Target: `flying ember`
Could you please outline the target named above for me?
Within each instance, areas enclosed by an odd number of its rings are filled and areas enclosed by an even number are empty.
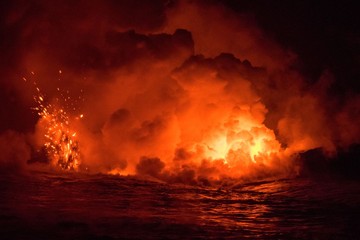
[[[57,97],[55,103],[46,103],[45,96],[41,91],[39,87],[36,88],[37,94],[33,97],[38,106],[32,109],[35,109],[40,117],[39,124],[43,130],[44,142],[41,149],[45,150],[47,158],[50,160],[51,164],[64,170],[78,170],[81,160],[78,140],[77,139],[77,132],[72,129],[71,125],[71,121],[79,119],[83,117],[83,113],[78,117],[72,118],[68,112],[62,107],[58,98]],[[70,97],[65,97],[61,94],[65,101]],[[36,86],[36,82],[33,83]],[[60,90],[58,87],[58,93]]]

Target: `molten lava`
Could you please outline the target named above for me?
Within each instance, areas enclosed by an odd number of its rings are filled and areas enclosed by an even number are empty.
[[[79,148],[79,144],[77,138],[77,132],[71,128],[71,121],[82,118],[83,114],[72,120],[67,111],[60,106],[59,99],[54,103],[45,103],[45,95],[41,92],[39,87],[36,87],[37,95],[34,95],[34,101],[37,103],[37,107],[33,108],[40,115],[39,126],[43,129],[45,142],[44,142],[42,147],[45,151],[52,165],[65,170],[78,170],[81,161]],[[67,96],[65,100],[69,99],[71,98]],[[35,81],[33,85],[37,85]],[[57,91],[60,91],[59,87]]]
[[[196,155],[200,155],[199,159],[193,160],[193,164],[200,165],[204,158],[211,163],[210,164],[220,161],[224,167],[222,168],[217,167],[220,171],[219,175],[223,174],[228,176],[237,177],[243,176],[250,173],[259,166],[266,167],[274,167],[273,160],[280,156],[284,149],[282,149],[280,144],[277,140],[273,131],[268,128],[261,122],[251,117],[251,115],[245,112],[241,112],[233,121],[225,123],[218,129],[209,130],[205,133],[205,137],[200,141],[202,143],[199,152],[199,143],[195,143],[192,148]]]

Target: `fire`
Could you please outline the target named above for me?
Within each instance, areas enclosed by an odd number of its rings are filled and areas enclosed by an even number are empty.
[[[233,168],[232,171],[235,174],[241,174],[245,172],[241,168],[242,165],[261,164],[266,164],[271,161],[273,156],[279,154],[282,150],[280,144],[276,139],[275,135],[272,130],[269,129],[264,126],[249,128],[251,129],[245,130],[234,126],[228,128],[226,134],[209,141],[205,155],[206,158],[214,160],[221,160],[228,167]]]
[[[44,135],[45,143],[43,143],[43,148],[46,152],[48,158],[53,165],[65,170],[78,170],[81,163],[81,160],[79,147],[79,143],[77,139],[77,132],[72,129],[71,124],[72,119],[67,111],[60,106],[59,99],[53,104],[49,103],[45,103],[45,95],[41,91],[39,87],[36,87],[37,94],[33,97],[38,106],[34,108],[40,117],[39,124],[44,130]],[[83,113],[81,115],[75,119],[83,118]],[[63,100],[71,99],[68,97]],[[33,85],[37,85],[35,81]]]
[[[229,146],[226,139],[226,136],[221,136],[213,141],[210,145],[207,146],[209,151],[208,152],[208,156],[213,159],[224,159],[226,162],[226,157],[229,150]]]
[[[273,130],[267,127],[264,122],[268,110],[257,94],[252,90],[250,82],[240,76],[232,78],[220,78],[221,74],[220,69],[218,74],[213,74],[213,68],[199,71],[194,67],[183,69],[183,72],[176,75],[176,79],[187,92],[187,96],[193,103],[183,111],[179,113],[181,138],[180,147],[191,153],[193,157],[187,158],[191,164],[201,167],[205,160],[210,168],[216,168],[217,174],[213,174],[212,177],[217,178],[223,176],[240,177],[251,174],[261,168],[266,169],[276,168],[277,163],[275,162],[284,151]]]

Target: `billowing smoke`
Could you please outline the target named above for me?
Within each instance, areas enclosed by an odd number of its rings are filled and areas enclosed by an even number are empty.
[[[81,160],[81,169],[93,172],[146,175],[171,182],[194,182],[203,179],[262,177],[294,173],[297,169],[294,161],[298,153],[321,147],[327,154],[334,154],[338,148],[345,148],[360,141],[359,114],[359,96],[339,100],[332,98],[328,91],[333,79],[331,72],[325,71],[316,83],[310,84],[293,66],[297,60],[295,54],[283,48],[265,35],[250,16],[236,14],[221,4],[198,1],[103,1],[37,1],[21,2],[8,5],[2,20],[3,34],[7,34],[9,47],[4,54],[9,57],[9,62],[2,65],[5,76],[1,81],[7,100],[14,96],[19,109],[10,111],[25,112],[26,118],[16,120],[20,131],[29,135],[32,143],[33,152],[44,145],[47,126],[42,119],[28,120],[30,108],[36,105],[32,98],[38,87],[43,94],[44,104],[60,104],[73,121],[69,124],[79,145]],[[23,134],[8,133],[1,142],[3,147],[10,135],[19,138],[18,152],[20,156],[5,155],[5,159],[27,159],[29,151],[20,138]],[[75,120],[81,113],[85,118]],[[31,123],[29,128],[22,121]],[[62,138],[67,143],[73,140]]]

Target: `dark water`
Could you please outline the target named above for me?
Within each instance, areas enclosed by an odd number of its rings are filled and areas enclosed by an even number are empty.
[[[98,175],[87,176],[73,175],[58,175],[46,173],[33,173],[25,176],[2,175],[0,187],[0,239],[360,239],[360,185],[358,181],[333,180],[287,179],[241,184],[219,188],[207,188],[151,182],[137,179]]]

